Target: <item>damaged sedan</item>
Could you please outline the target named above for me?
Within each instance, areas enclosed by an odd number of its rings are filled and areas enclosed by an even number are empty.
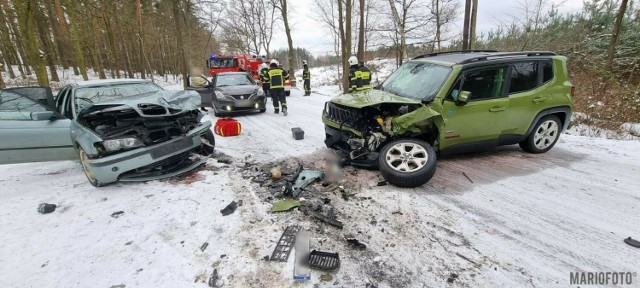
[[[167,91],[147,80],[108,80],[88,81],[67,85],[61,89],[54,100],[48,88],[25,87],[0,90],[0,164],[79,159],[84,172],[90,184],[97,187],[118,181],[148,181],[183,174],[202,165],[212,153],[215,144],[210,121],[201,122],[203,115],[199,112],[200,96],[194,91]],[[34,95],[46,95],[47,101],[38,101]],[[54,103],[54,107],[44,103]]]

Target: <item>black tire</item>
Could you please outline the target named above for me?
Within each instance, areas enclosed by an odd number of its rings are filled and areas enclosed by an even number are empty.
[[[266,112],[266,108],[264,109],[260,109],[259,112],[262,113]]]
[[[547,152],[556,144],[562,131],[562,125],[560,119],[554,115],[549,115],[540,119],[536,124],[526,139],[519,143],[519,146],[524,150],[530,153],[538,154]]]
[[[92,172],[86,161],[90,159],[87,153],[80,147],[78,147],[78,151],[81,165],[84,173],[88,181],[92,186],[97,187],[101,187],[105,185],[107,184],[105,184],[100,182],[94,177]]]
[[[209,130],[204,134],[202,136],[204,139],[212,145],[207,145],[207,143],[203,143],[200,148],[198,152],[198,154],[205,156],[209,156],[213,154],[214,152],[215,143],[215,139],[212,131],[210,130]]]
[[[436,169],[436,164],[437,160],[435,151],[429,144],[423,141],[415,139],[398,139],[386,144],[382,149],[379,155],[379,169],[384,179],[390,183],[400,187],[411,188],[420,186],[428,182],[434,176]],[[404,168],[393,166],[387,162],[387,157],[391,163],[398,163],[398,166],[404,165],[409,169],[417,169],[414,171],[399,171]],[[407,144],[411,148],[408,152],[405,146],[404,151],[410,155],[402,155],[399,149],[404,148],[396,145]],[[425,158],[426,162],[420,167],[418,163],[420,158]],[[389,158],[393,155],[398,155],[398,160],[394,161]],[[402,157],[412,157],[416,157],[418,162],[413,158],[403,161]],[[418,149],[413,153],[417,154],[411,154],[414,149]]]

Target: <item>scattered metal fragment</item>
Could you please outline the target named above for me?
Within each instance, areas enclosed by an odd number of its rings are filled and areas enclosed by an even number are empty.
[[[296,252],[295,253],[295,258],[294,271],[293,280],[310,280],[310,273],[309,260],[310,254],[309,250],[310,244],[310,235],[309,231],[302,230],[297,233],[295,243]]]
[[[640,248],[640,241],[630,238],[632,237],[627,237],[629,238],[624,239],[624,242],[629,245],[638,248]]]
[[[346,241],[350,244],[354,246],[355,248],[362,249],[362,250],[366,249],[366,244],[362,242],[361,242],[355,238],[346,238]]]
[[[123,215],[124,213],[124,211],[116,211],[118,212],[113,212],[110,216],[114,218],[117,218]]]
[[[210,243],[206,242],[205,243],[204,242],[200,248],[201,252],[204,252],[208,246],[209,244]]]
[[[281,236],[270,258],[270,261],[282,262],[286,262],[293,247],[295,241],[296,233],[301,230],[300,226],[293,225],[287,227]]]
[[[290,199],[286,199],[273,203],[271,211],[274,212],[281,212],[288,211],[303,204],[301,201]]]
[[[340,266],[340,259],[338,253],[323,252],[321,251],[314,250],[310,253],[309,260],[309,265],[312,269],[328,271],[332,271],[338,269]]]
[[[294,185],[293,186],[293,190],[292,195],[295,199],[301,193],[303,189],[313,182],[324,177],[324,173],[320,171],[306,170],[302,170],[298,175]]]
[[[472,183],[474,183],[470,178],[465,172],[462,172],[463,175]]]
[[[388,184],[387,181],[379,181],[377,184],[377,186],[386,186]]]
[[[46,214],[54,212],[58,205],[46,203],[41,203],[38,207],[37,211],[42,214]]]
[[[343,223],[337,220],[331,218],[327,216],[314,211],[307,210],[306,212],[315,218],[321,221],[341,229],[343,228]]]
[[[238,203],[234,201],[231,202],[231,203],[227,205],[224,209],[220,210],[221,214],[224,216],[230,215],[231,214],[237,209],[238,205]]]

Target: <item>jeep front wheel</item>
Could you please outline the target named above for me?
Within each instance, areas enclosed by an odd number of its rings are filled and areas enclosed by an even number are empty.
[[[420,186],[428,182],[434,176],[436,169],[436,155],[434,149],[427,143],[423,141],[414,139],[400,139],[391,142],[384,146],[379,155],[379,168],[382,175],[388,182],[397,186],[402,187],[411,188]]]
[[[520,147],[524,150],[531,153],[544,153],[551,149],[557,143],[562,128],[560,120],[556,115],[549,115],[540,119],[528,137],[523,141],[519,143]]]

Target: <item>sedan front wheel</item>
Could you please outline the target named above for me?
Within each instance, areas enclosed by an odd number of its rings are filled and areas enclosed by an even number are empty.
[[[99,182],[95,177],[88,164],[89,159],[90,159],[87,153],[80,147],[79,146],[78,151],[81,165],[83,169],[83,171],[88,181],[92,186],[96,187],[100,187],[106,185],[104,184]]]

